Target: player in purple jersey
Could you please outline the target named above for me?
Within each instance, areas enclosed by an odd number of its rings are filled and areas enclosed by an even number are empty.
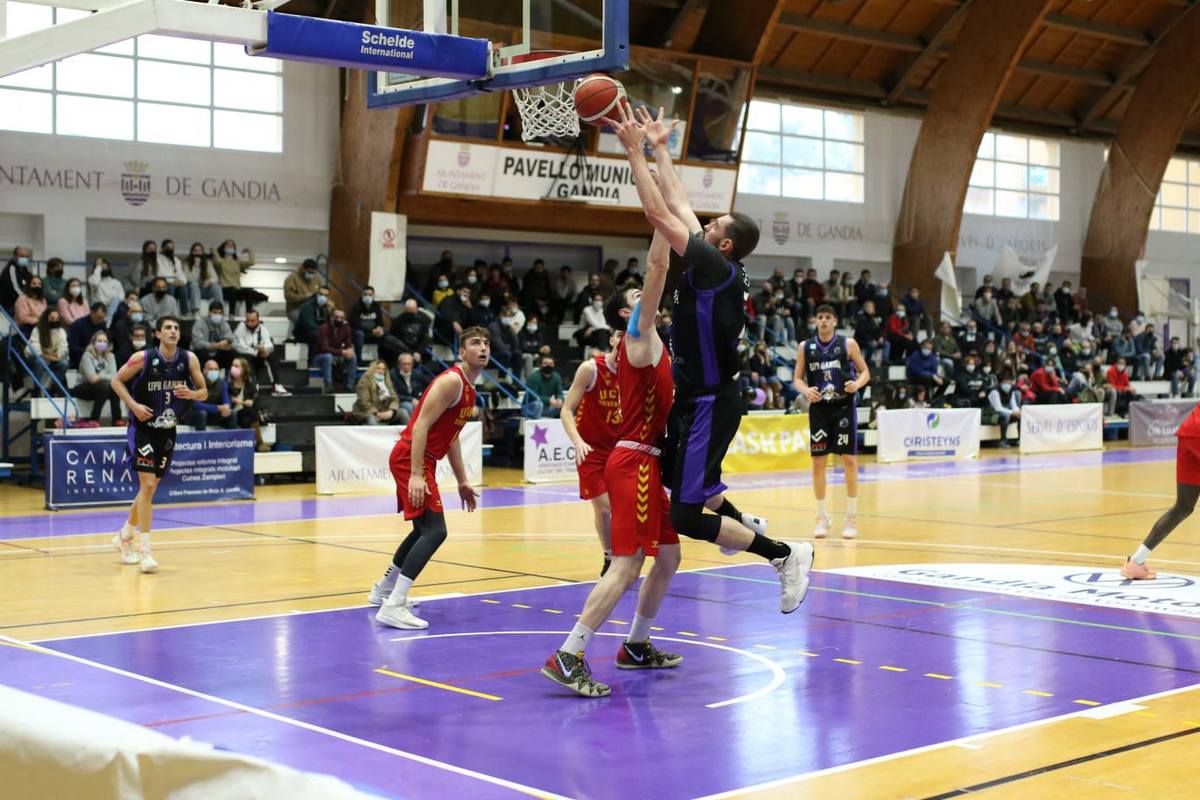
[[[134,353],[111,382],[114,392],[129,408],[131,417],[128,438],[128,451],[139,480],[139,490],[122,530],[114,536],[113,544],[120,552],[124,564],[139,564],[142,573],[154,573],[159,567],[151,553],[152,500],[159,481],[166,472],[172,459],[178,421],[185,416],[189,402],[208,399],[206,385],[197,355],[178,347],[181,331],[180,321],[176,317],[167,315],[157,319],[156,335],[159,343],[157,347]],[[141,537],[136,547],[133,539],[140,528]]]
[[[843,538],[852,539],[857,536],[856,516],[857,488],[857,393],[870,382],[869,370],[855,339],[837,334],[837,314],[831,306],[824,304],[816,308],[817,334],[801,344],[795,369],[795,387],[809,400],[810,443],[813,471],[813,483],[818,509],[814,538],[826,538],[830,528],[826,497],[826,465],[830,452],[842,455],[847,496],[847,504]]]

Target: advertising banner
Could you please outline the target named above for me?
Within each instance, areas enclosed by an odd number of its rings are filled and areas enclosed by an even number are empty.
[[[891,462],[919,458],[975,458],[979,456],[980,442],[981,410],[977,409],[901,409],[879,411],[877,457],[880,462]]]
[[[722,470],[727,473],[786,471],[807,469],[812,465],[809,450],[809,414],[775,415],[743,415],[736,434],[722,463]]]
[[[1196,399],[1182,399],[1160,402],[1146,402],[1138,401],[1130,404],[1129,428],[1129,438],[1131,446],[1159,446],[1176,444],[1176,432],[1197,405]]]
[[[132,462],[127,455],[127,438],[118,436],[87,436],[74,433],[68,435],[49,435],[45,437],[46,464],[45,507],[53,509],[130,503],[137,493],[138,481]],[[254,499],[254,433],[248,430],[214,431],[180,432],[177,436],[172,463],[159,485],[154,500],[155,504]]]
[[[316,490],[318,494],[335,494],[395,492],[395,484],[389,468],[389,456],[402,430],[399,426],[318,426],[315,430]],[[459,440],[469,481],[476,486],[482,485],[482,423],[473,420],[463,427]],[[436,476],[439,483],[448,486],[455,480],[447,457],[438,462]],[[458,508],[447,502],[447,508]]]
[[[1028,453],[1090,450],[1103,448],[1103,412],[1102,403],[1088,404],[1050,405],[1026,405],[1021,407],[1020,432],[1020,453]]]
[[[371,231],[369,273],[369,283],[374,289],[378,300],[398,300],[404,296],[405,289],[407,258],[407,216],[398,214],[373,211],[371,215]]]
[[[547,418],[524,421],[524,479],[532,483],[576,481],[575,448],[558,418]]]

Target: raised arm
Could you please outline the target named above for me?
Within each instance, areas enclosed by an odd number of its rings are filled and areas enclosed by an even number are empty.
[[[646,216],[656,231],[662,233],[671,249],[680,255],[684,254],[687,248],[691,232],[681,219],[674,215],[669,208],[657,183],[654,179],[643,152],[644,129],[630,113],[625,104],[618,104],[621,120],[609,123],[625,148],[641,204]]]
[[[683,222],[689,233],[700,233],[702,227],[691,206],[687,193],[677,172],[674,167],[669,148],[670,137],[678,121],[672,121],[670,127],[664,123],[664,109],[660,106],[657,118],[652,117],[648,109],[644,106],[637,111],[638,118],[646,132],[646,140],[651,146],[660,179],[661,191],[671,213]]]
[[[669,265],[670,248],[663,233],[656,228],[647,257],[647,270],[641,296],[630,319],[625,344],[630,364],[636,367],[657,364],[663,352],[663,343],[656,330],[656,317],[665,286]]]

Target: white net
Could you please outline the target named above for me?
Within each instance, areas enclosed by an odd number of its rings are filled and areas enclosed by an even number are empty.
[[[512,89],[512,93],[522,120],[522,139],[527,142],[540,138],[574,138],[580,134],[580,120],[573,104],[573,94],[577,81],[557,83]]]

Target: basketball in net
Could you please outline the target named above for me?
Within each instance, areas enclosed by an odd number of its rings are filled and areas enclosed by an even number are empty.
[[[591,125],[600,126],[620,120],[619,104],[623,103],[628,104],[625,89],[619,81],[605,74],[596,73],[587,76],[576,83],[573,94],[573,102],[576,113],[585,122]]]

